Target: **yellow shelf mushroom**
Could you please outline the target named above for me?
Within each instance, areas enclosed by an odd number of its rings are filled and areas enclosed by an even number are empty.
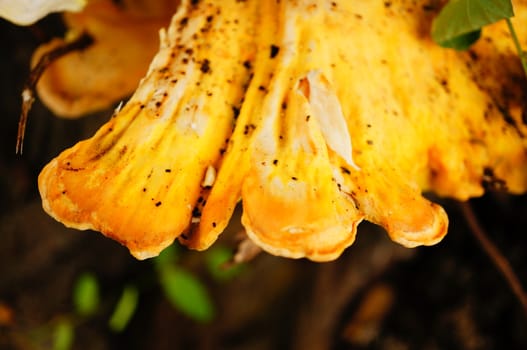
[[[139,259],[155,256],[177,238],[188,247],[201,250],[210,246],[224,230],[240,198],[243,206],[242,222],[251,240],[270,253],[287,257],[325,261],[337,258],[354,240],[358,224],[364,219],[383,226],[393,240],[409,247],[438,243],[447,232],[448,219],[443,209],[422,196],[422,190],[463,200],[484,194],[485,187],[498,185],[515,194],[527,190],[527,127],[522,117],[522,85],[525,81],[511,41],[501,23],[490,27],[470,52],[459,53],[436,46],[428,36],[433,9],[402,0],[388,2],[366,1],[183,1],[167,30],[161,32],[161,46],[134,95],[94,136],[63,152],[45,167],[38,180],[45,211],[71,228],[96,230],[124,244]],[[517,3],[517,21],[527,20],[524,2]],[[525,44],[525,31],[519,33]]]
[[[158,48],[157,34],[160,28],[169,24],[172,12],[177,8],[177,2],[172,0],[158,0],[154,1],[138,0],[121,0],[118,5],[110,0],[90,0],[83,11],[79,13],[64,13],[63,17],[68,29],[65,39],[57,38],[39,47],[33,55],[33,63],[37,63],[43,55],[70,41],[81,33],[88,33],[93,38],[94,44],[82,50],[70,53],[49,65],[38,82],[37,89],[40,98],[57,116],[74,118],[109,107],[117,100],[132,93],[137,87],[138,82],[146,72],[150,61]],[[157,8],[164,4],[164,9]]]

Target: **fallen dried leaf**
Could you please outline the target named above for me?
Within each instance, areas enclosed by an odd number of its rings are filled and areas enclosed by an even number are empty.
[[[71,11],[79,11],[83,9],[86,4],[87,0],[19,0],[15,1],[9,0],[0,0],[0,17],[4,18],[14,23],[21,25],[28,25],[33,23],[49,14],[54,12]]]

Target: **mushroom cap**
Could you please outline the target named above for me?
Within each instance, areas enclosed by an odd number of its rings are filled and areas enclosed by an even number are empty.
[[[82,50],[70,53],[51,63],[44,72],[37,85],[38,96],[56,115],[67,118],[76,118],[100,110],[108,108],[118,100],[130,95],[137,87],[139,81],[146,73],[150,62],[159,47],[158,33],[160,28],[167,25],[170,21],[171,15],[176,9],[177,2],[170,0],[150,2],[144,0],[134,1],[123,1],[118,5],[110,0],[91,0],[82,12],[74,13],[67,13],[63,15],[68,31],[65,38],[56,38],[38,47],[32,58],[33,66],[47,53],[61,46],[80,33],[87,33],[93,40],[93,44]],[[165,4],[166,12],[160,12],[156,5]]]
[[[523,120],[522,88],[526,79],[502,24],[491,25],[470,51],[461,53],[437,47],[427,34],[434,12],[411,1],[397,0],[386,6],[381,2],[239,2],[234,0],[217,2],[183,2],[167,31],[161,31],[161,48],[132,98],[91,138],[64,152],[44,168],[38,182],[46,212],[70,227],[95,229],[127,246],[135,257],[144,258],[156,255],[176,238],[191,248],[201,250],[210,246],[225,228],[240,198],[243,206],[242,222],[251,240],[269,253],[292,258],[304,257],[317,261],[335,260],[354,240],[358,224],[364,219],[384,227],[393,240],[408,247],[436,244],[446,235],[449,221],[443,208],[422,196],[423,191],[462,200],[481,195],[492,186],[518,194],[527,190],[527,127]],[[527,21],[527,12],[523,2],[516,7],[516,21]],[[527,32],[522,27],[519,38],[527,45]]]

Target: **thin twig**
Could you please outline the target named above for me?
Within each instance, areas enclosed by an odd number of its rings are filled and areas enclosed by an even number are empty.
[[[31,71],[22,91],[22,105],[18,128],[16,146],[16,154],[22,154],[23,148],[23,144],[28,115],[29,112],[35,99],[35,91],[37,83],[47,67],[54,61],[70,52],[85,49],[93,43],[93,38],[84,32],[75,39],[43,55],[37,64]]]
[[[506,18],[507,25],[513,40],[516,49],[518,53],[523,70],[525,75],[527,76],[527,63],[525,58],[525,54],[522,49],[517,35],[511,20],[510,18]]]
[[[527,295],[524,290],[519,279],[513,270],[509,262],[487,236],[484,229],[481,226],[472,209],[472,208],[468,202],[462,202],[460,206],[469,226],[471,232],[481,245],[483,249],[498,269],[503,275],[513,292],[521,303],[525,313],[527,316]]]

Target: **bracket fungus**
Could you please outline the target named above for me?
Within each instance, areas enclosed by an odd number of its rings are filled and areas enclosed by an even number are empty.
[[[56,38],[38,48],[33,55],[33,64],[37,63],[46,53],[51,52],[78,37],[80,33],[86,33],[93,39],[93,44],[82,50],[70,53],[51,63],[44,72],[37,85],[37,90],[40,98],[55,114],[63,117],[72,118],[109,107],[117,100],[133,92],[146,72],[150,61],[158,47],[157,34],[159,29],[170,22],[171,15],[178,5],[174,0],[158,0],[151,2],[143,0],[122,0],[117,4],[110,0],[90,0],[82,12],[74,13],[64,13],[63,17],[68,30],[64,39]]]
[[[242,222],[251,240],[269,253],[292,258],[304,257],[317,261],[335,260],[354,240],[358,224],[364,219],[384,227],[393,240],[409,247],[438,243],[447,232],[448,219],[442,207],[422,197],[424,191],[462,200],[482,195],[487,187],[498,183],[512,193],[524,193],[527,188],[527,128],[523,110],[525,80],[511,41],[501,23],[488,27],[472,50],[461,53],[435,46],[428,34],[436,9],[409,1],[182,1],[168,28],[160,32],[161,46],[134,95],[94,136],[66,150],[46,166],[38,178],[45,211],[71,228],[96,230],[126,246],[139,260],[154,256],[176,239],[193,249],[203,250],[210,246],[224,229],[240,199],[243,206]],[[516,21],[523,23],[527,20],[526,2],[518,0]],[[526,28],[521,26],[520,38],[526,43]]]

